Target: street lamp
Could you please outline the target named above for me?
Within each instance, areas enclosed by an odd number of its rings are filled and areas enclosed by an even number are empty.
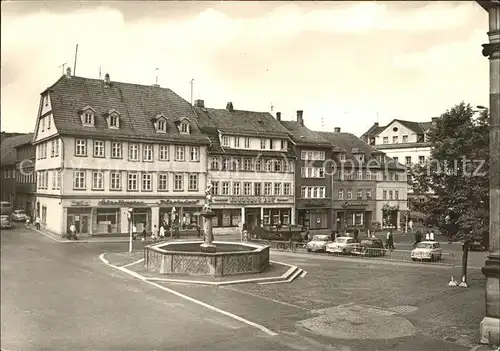
[[[133,208],[129,208],[127,212],[128,225],[129,237],[129,253],[131,253],[133,248],[132,243],[133,239],[132,234],[132,218]]]

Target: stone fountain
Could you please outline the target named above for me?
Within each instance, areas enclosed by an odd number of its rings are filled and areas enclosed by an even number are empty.
[[[205,203],[201,215],[203,219],[203,241],[179,241],[154,244],[146,246],[144,252],[145,268],[162,274],[175,275],[222,276],[256,273],[264,271],[269,265],[269,253],[270,247],[248,243],[236,242],[215,242],[213,236],[212,220],[216,214],[212,210],[212,184],[206,187]]]

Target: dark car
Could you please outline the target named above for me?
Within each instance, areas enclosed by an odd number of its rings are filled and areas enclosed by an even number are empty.
[[[482,238],[474,238],[470,243],[469,245],[469,249],[472,251],[483,251],[487,250],[487,246]]]
[[[377,238],[365,238],[367,239],[362,239],[360,243],[350,252],[354,255],[367,256],[371,257],[378,256],[385,256],[385,250],[384,245],[382,240]]]

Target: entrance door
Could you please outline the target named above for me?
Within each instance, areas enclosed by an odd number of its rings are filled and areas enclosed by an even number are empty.
[[[88,234],[89,232],[89,216],[87,215],[81,215],[80,218],[81,222],[80,223],[80,233],[83,234]]]
[[[74,224],[76,229],[76,233],[80,233],[81,225],[81,220],[82,216],[80,215],[73,215],[71,214],[67,216],[67,233],[70,233],[70,228],[72,224]]]

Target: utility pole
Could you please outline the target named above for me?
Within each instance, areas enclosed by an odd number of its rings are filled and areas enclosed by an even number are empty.
[[[194,84],[194,78],[190,80],[191,97],[191,105],[193,105],[193,100]]]
[[[77,75],[76,74],[77,57],[78,53],[78,44],[76,44],[75,56],[74,63],[73,76]]]
[[[155,68],[156,74],[156,76],[155,85],[158,86],[158,78],[159,80],[158,74],[159,68]]]
[[[57,67],[63,68],[62,69],[62,74],[64,75],[65,74],[64,69],[65,71],[65,67],[67,64],[67,62],[64,63]]]

